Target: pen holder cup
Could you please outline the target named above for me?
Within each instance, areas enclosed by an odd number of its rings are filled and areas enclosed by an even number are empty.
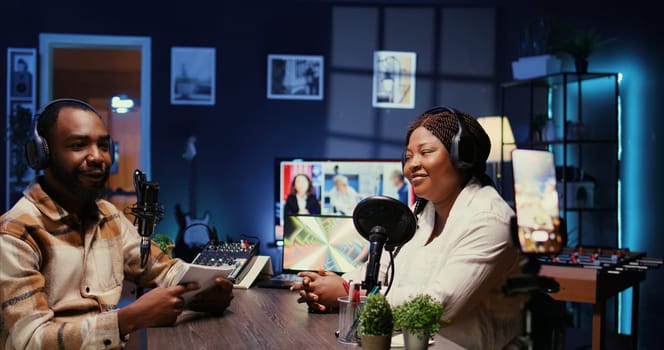
[[[339,309],[339,333],[338,342],[344,344],[351,344],[360,345],[360,338],[357,331],[358,330],[360,314],[362,307],[366,300],[366,296],[361,296],[359,301],[350,301],[348,296],[338,297]]]

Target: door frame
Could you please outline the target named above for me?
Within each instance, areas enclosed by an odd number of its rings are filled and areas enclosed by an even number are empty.
[[[53,85],[53,49],[60,48],[89,48],[104,49],[141,50],[141,93],[140,97],[141,113],[140,167],[149,178],[151,173],[151,79],[151,38],[138,36],[93,35],[48,33],[39,33],[39,87],[40,91],[39,98],[39,105],[42,106],[52,99]]]

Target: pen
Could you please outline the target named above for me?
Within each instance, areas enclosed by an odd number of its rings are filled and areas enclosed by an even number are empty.
[[[360,301],[360,287],[361,287],[359,283],[353,283],[352,287],[352,295],[349,295],[350,300],[354,303],[356,303]]]
[[[354,317],[353,323],[350,328],[346,335],[346,339],[350,339],[352,335],[356,333],[359,324],[360,312],[359,304],[360,300],[360,290],[361,284],[357,283],[351,283],[349,295],[349,299],[352,303],[353,309],[353,319]]]
[[[359,313],[354,319],[354,321],[351,327],[346,336],[346,339],[350,339],[351,337],[356,331],[359,324]]]
[[[369,293],[369,295],[375,294],[378,293],[379,289],[380,289],[380,285],[375,285]]]

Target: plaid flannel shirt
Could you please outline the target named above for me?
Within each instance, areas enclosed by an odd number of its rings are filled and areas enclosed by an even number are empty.
[[[156,245],[152,244],[149,262],[144,270],[140,265],[140,236],[132,223],[110,201],[98,200],[98,221],[83,233],[74,214],[68,213],[45,193],[38,182],[32,182],[24,192],[23,196],[12,209],[0,217],[0,299],[2,314],[0,321],[0,347],[6,349],[38,348],[43,349],[94,349],[115,348],[123,345],[117,318],[117,305],[121,297],[123,280],[127,279],[145,287],[166,287],[178,282],[186,270],[186,264],[165,255]]]

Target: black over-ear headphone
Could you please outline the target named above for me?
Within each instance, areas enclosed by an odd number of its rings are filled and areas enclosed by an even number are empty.
[[[81,100],[72,98],[63,98],[53,100],[45,105],[41,109],[34,117],[32,123],[32,131],[25,145],[25,150],[27,165],[36,170],[45,169],[48,164],[50,152],[46,139],[39,135],[38,128],[38,123],[42,114],[51,107],[58,103],[64,102],[78,104],[92,111],[101,119],[103,119],[100,113],[93,107],[89,104]],[[116,146],[114,141],[110,139],[109,148],[111,164],[113,164],[115,160],[115,150]]]
[[[475,165],[476,159],[475,143],[472,135],[470,134],[464,121],[457,110],[448,106],[437,106],[423,112],[422,115],[427,114],[434,114],[443,112],[447,112],[453,115],[457,121],[458,129],[457,133],[452,138],[449,151],[451,160],[454,166],[459,169],[470,169]],[[405,166],[405,150],[402,156],[402,170]]]

